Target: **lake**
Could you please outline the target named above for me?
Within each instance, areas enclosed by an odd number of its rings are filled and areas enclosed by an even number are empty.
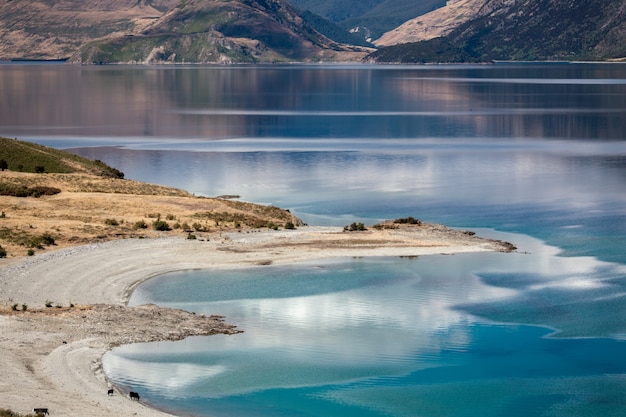
[[[181,414],[203,416],[529,416],[616,416],[626,414],[626,148],[626,64],[558,64],[523,64],[406,66],[348,65],[172,66],[80,66],[0,64],[0,135],[38,142],[101,160],[124,172],[128,178],[179,187],[200,195],[239,194],[243,200],[284,207],[312,225],[342,225],[411,216],[514,242],[519,252],[410,258],[338,259],[280,267],[269,266],[228,271],[183,271],[154,279],[138,287],[130,304],[152,302],[208,314],[221,314],[246,332],[240,335],[190,338],[184,341],[123,346],[104,356],[107,376],[124,389],[138,391],[153,406]]]

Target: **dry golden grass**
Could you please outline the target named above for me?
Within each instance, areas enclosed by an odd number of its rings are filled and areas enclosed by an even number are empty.
[[[22,256],[44,249],[52,237],[56,247],[64,247],[100,241],[132,237],[153,237],[165,234],[185,236],[191,233],[199,237],[219,231],[266,227],[285,227],[287,223],[302,224],[299,220],[285,210],[248,203],[212,198],[197,197],[185,191],[173,188],[127,180],[100,177],[83,174],[36,174],[5,171],[0,173],[0,183],[19,184],[29,187],[36,186],[54,187],[63,191],[59,194],[37,198],[0,196],[0,245],[7,251],[8,257]],[[159,221],[166,222],[171,231],[155,230],[154,223]],[[42,242],[41,236],[49,237]]]

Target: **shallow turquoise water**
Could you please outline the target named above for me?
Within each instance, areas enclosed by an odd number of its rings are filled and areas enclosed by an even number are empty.
[[[218,311],[246,331],[241,335],[192,338],[183,342],[125,346],[114,350],[105,359],[105,370],[119,386],[142,390],[146,399],[158,407],[196,415],[285,416],[363,415],[368,416],[437,416],[620,415],[626,411],[626,401],[622,395],[626,382],[626,370],[623,310],[613,309],[624,304],[624,266],[583,257],[560,257],[555,249],[527,236],[492,233],[520,243],[521,254],[467,254],[412,258],[344,259],[280,267],[261,267],[237,270],[184,271],[157,278],[141,286],[130,301],[134,304],[153,302],[208,314]],[[536,327],[514,323],[540,324]]]

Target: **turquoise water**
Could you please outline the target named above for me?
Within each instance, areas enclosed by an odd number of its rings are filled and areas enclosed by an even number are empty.
[[[105,359],[105,370],[121,387],[140,389],[153,405],[196,415],[283,416],[365,415],[370,416],[435,416],[622,415],[625,410],[626,371],[623,309],[612,310],[624,301],[624,266],[581,257],[559,257],[555,249],[522,235],[494,234],[520,243],[523,254],[469,254],[412,258],[342,259],[280,267],[264,267],[219,271],[182,271],[153,279],[140,287],[133,296],[131,304],[151,302],[208,314],[219,311],[246,331],[242,335],[192,338],[181,342],[126,346],[114,350]],[[518,322],[542,325],[535,328]]]
[[[129,178],[180,187],[200,195],[240,194],[242,199],[287,208],[312,225],[339,225],[410,216],[463,228],[516,243],[520,253],[377,259],[339,259],[307,264],[239,270],[182,272],[150,280],[134,293],[132,303],[155,302],[209,314],[222,314],[246,331],[241,335],[188,339],[184,341],[120,347],[105,357],[106,374],[123,389],[140,392],[149,404],[179,413],[203,416],[602,416],[625,415],[626,234],[626,66],[621,64],[422,66],[190,66],[84,67],[53,65],[0,65],[0,135],[32,140],[110,163]]]

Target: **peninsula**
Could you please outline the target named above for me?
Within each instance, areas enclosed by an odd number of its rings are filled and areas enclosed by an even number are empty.
[[[7,254],[0,261],[0,367],[3,371],[0,387],[0,405],[22,414],[32,413],[34,408],[48,408],[51,415],[70,415],[116,417],[120,415],[161,416],[167,415],[130,399],[127,394],[111,387],[101,367],[101,357],[107,350],[123,344],[163,340],[178,340],[192,335],[233,334],[244,331],[226,323],[218,311],[208,316],[151,305],[128,308],[127,302],[134,288],[143,281],[167,272],[189,269],[210,269],[275,265],[337,257],[370,256],[410,256],[486,251],[511,251],[515,249],[510,243],[481,238],[471,233],[415,220],[386,222],[372,226],[351,228],[306,226],[287,210],[222,199],[198,197],[180,190],[88,173],[34,173],[1,171],[0,182],[6,189],[59,190],[37,196],[0,195],[0,243]]]

